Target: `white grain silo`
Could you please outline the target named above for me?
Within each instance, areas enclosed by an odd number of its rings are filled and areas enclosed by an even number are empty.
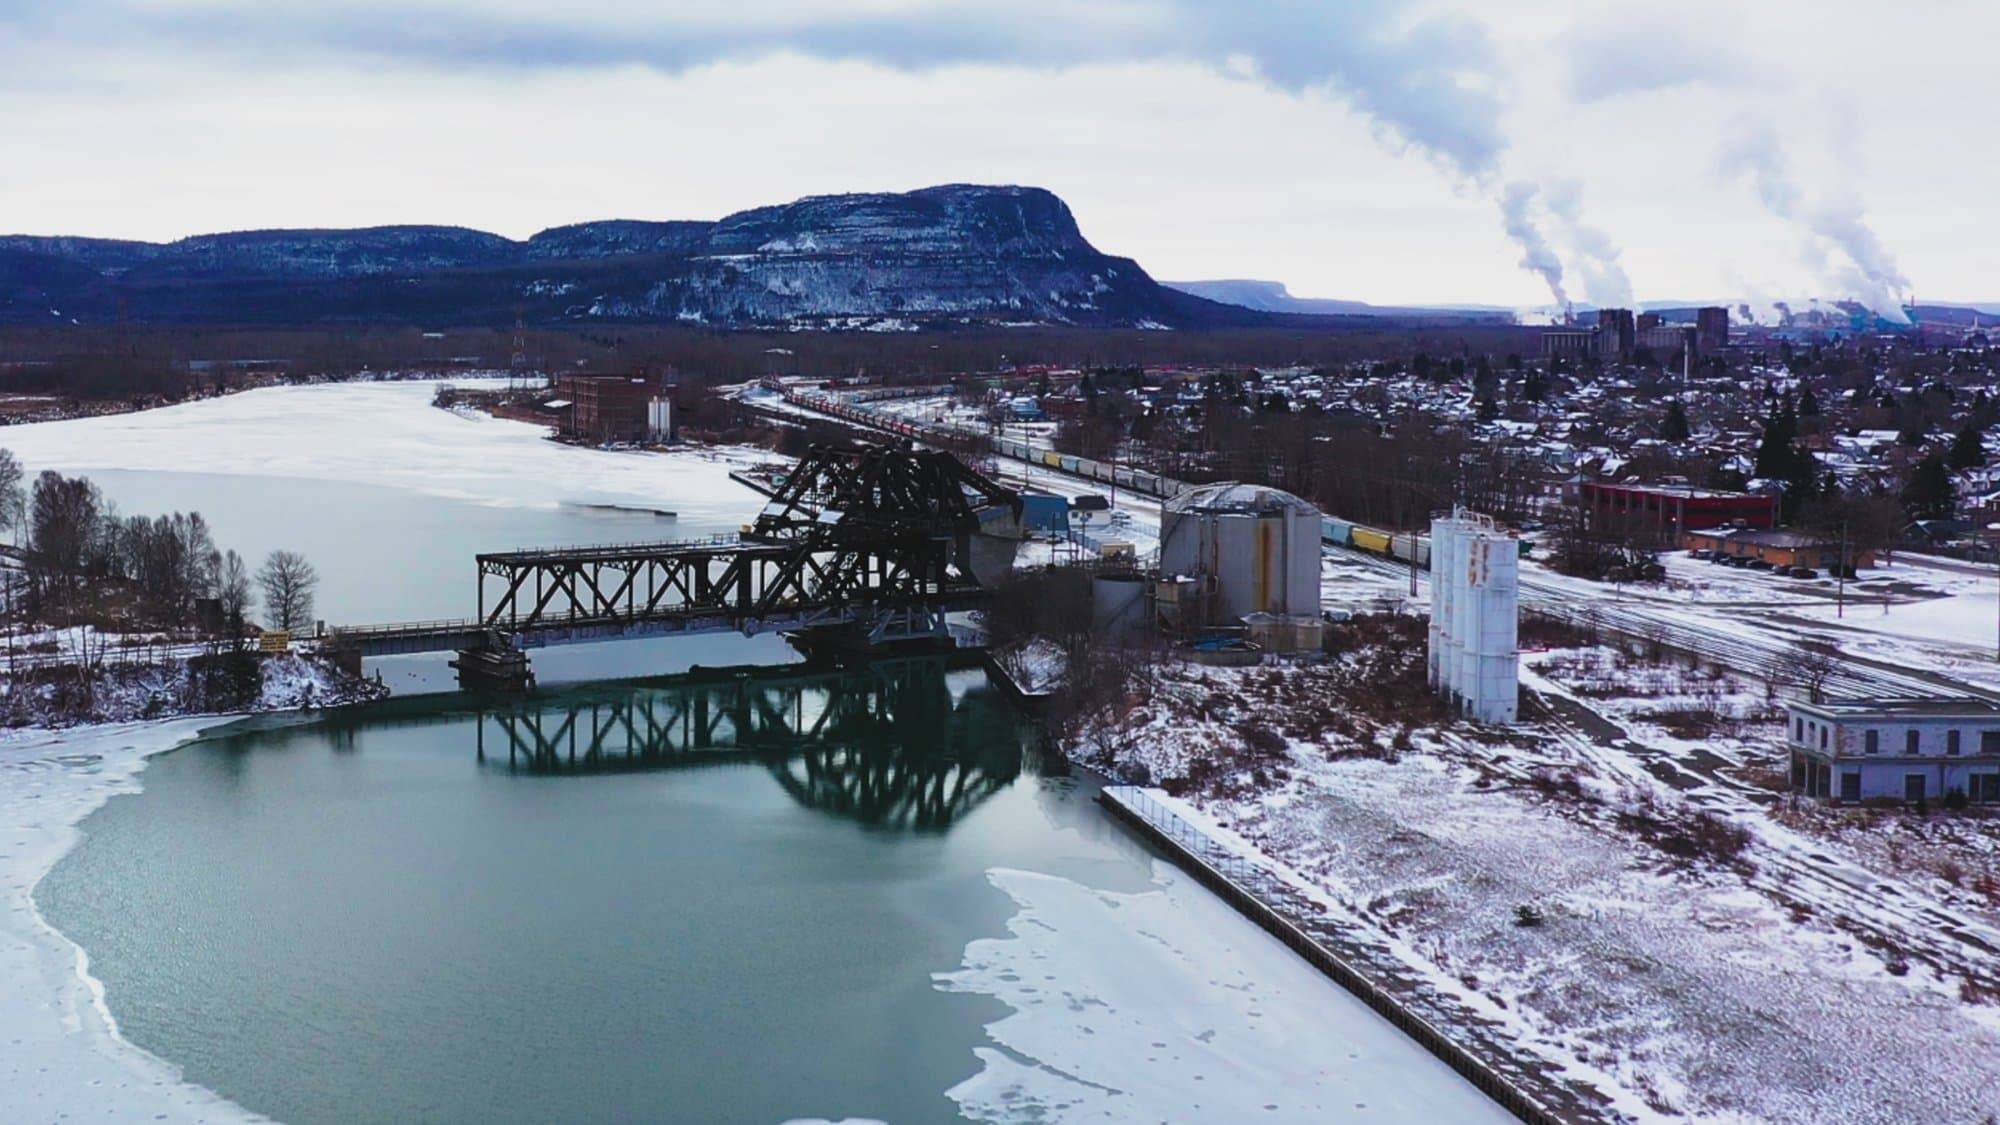
[[[1432,521],[1432,614],[1429,632],[1429,671],[1432,685],[1474,719],[1508,724],[1516,720],[1518,707],[1518,542],[1486,517],[1461,511]]]
[[[1258,485],[1223,483],[1196,487],[1163,503],[1159,570],[1163,578],[1190,576],[1205,580],[1208,593],[1207,624],[1233,624],[1250,613],[1320,617],[1320,513],[1316,507],[1287,492]]]

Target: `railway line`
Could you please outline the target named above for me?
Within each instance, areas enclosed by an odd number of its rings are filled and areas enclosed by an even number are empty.
[[[1808,912],[1852,934],[1873,948],[1925,963],[1941,975],[1983,982],[2000,976],[2000,931],[1951,909],[1917,888],[1903,888],[1851,863],[1840,861],[1800,840],[1793,847],[1758,835],[1754,836],[1745,880],[1778,902]],[[1559,706],[1548,706],[1543,723],[1556,734],[1555,747],[1572,760],[1586,763],[1603,776],[1643,784],[1646,774],[1669,785],[1696,806],[1731,821],[1757,817],[1777,796],[1725,767],[1727,761],[1711,756],[1715,768],[1703,768],[1682,755],[1645,746],[1620,727],[1618,738],[1608,740],[1585,730]],[[1527,768],[1518,762],[1489,762],[1492,767],[1526,781]]]
[[[1521,580],[1522,607],[1550,618],[1655,643],[1745,674],[1766,677],[1793,653],[1803,634],[1767,624],[1756,625],[1602,596],[1583,596],[1559,583],[1524,573]],[[1941,673],[1844,652],[1823,687],[1832,694],[1854,697],[1961,698],[1968,696],[2000,702],[2000,693]],[[1394,533],[1328,517],[1323,522],[1326,554],[1351,559],[1400,581],[1407,580],[1413,568],[1423,571],[1428,563],[1428,537],[1407,533]],[[1061,454],[1008,437],[995,443],[995,452],[1049,476],[1059,475],[1090,485],[1111,485],[1157,499],[1171,496],[1189,485],[1173,478]],[[938,427],[872,409],[864,402],[838,401],[824,394],[787,387],[780,391],[788,413],[826,417],[861,427],[920,440],[973,435],[968,427]],[[1154,522],[1141,510],[1134,518],[1147,523]]]

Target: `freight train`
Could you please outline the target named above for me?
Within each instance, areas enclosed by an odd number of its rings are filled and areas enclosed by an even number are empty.
[[[1408,563],[1413,559],[1417,567],[1428,569],[1430,562],[1430,541],[1428,536],[1407,532],[1391,532],[1323,515],[1322,522],[1323,542],[1399,560]]]
[[[988,438],[997,454],[1164,500],[1194,486],[1184,481],[1123,465],[1115,465],[1035,446],[1022,439],[992,436],[984,429],[940,423],[922,423],[868,408],[858,403],[785,385],[773,387],[789,402],[858,424],[918,440],[934,439],[942,434]],[[1416,566],[1428,569],[1430,561],[1430,543],[1428,535],[1383,530],[1323,515],[1322,538],[1325,543],[1410,563],[1414,553]]]

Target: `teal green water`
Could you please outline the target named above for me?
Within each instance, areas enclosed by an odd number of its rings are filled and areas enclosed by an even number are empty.
[[[983,1024],[1006,1012],[993,1000],[936,991],[930,974],[956,967],[969,940],[1001,934],[1014,906],[984,878],[991,866],[1031,867],[1122,890],[1146,885],[1149,854],[1093,808],[1089,786],[1041,772],[1027,733],[980,673],[923,662],[853,675],[717,687],[628,686],[556,694],[486,714],[457,709],[465,700],[404,701],[334,720],[248,723],[153,761],[142,794],[118,797],[84,823],[85,839],[43,882],[37,897],[49,920],[88,949],[124,1034],[240,1104],[290,1122],[780,1121],[799,1116],[922,1122],[956,1118],[945,1089],[974,1073]]]

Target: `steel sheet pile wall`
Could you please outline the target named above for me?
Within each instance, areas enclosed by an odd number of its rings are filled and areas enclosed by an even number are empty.
[[[1516,720],[1518,704],[1518,543],[1484,516],[1460,512],[1433,520],[1431,539],[1433,604],[1429,632],[1428,668],[1431,685],[1474,719],[1508,724]]]

